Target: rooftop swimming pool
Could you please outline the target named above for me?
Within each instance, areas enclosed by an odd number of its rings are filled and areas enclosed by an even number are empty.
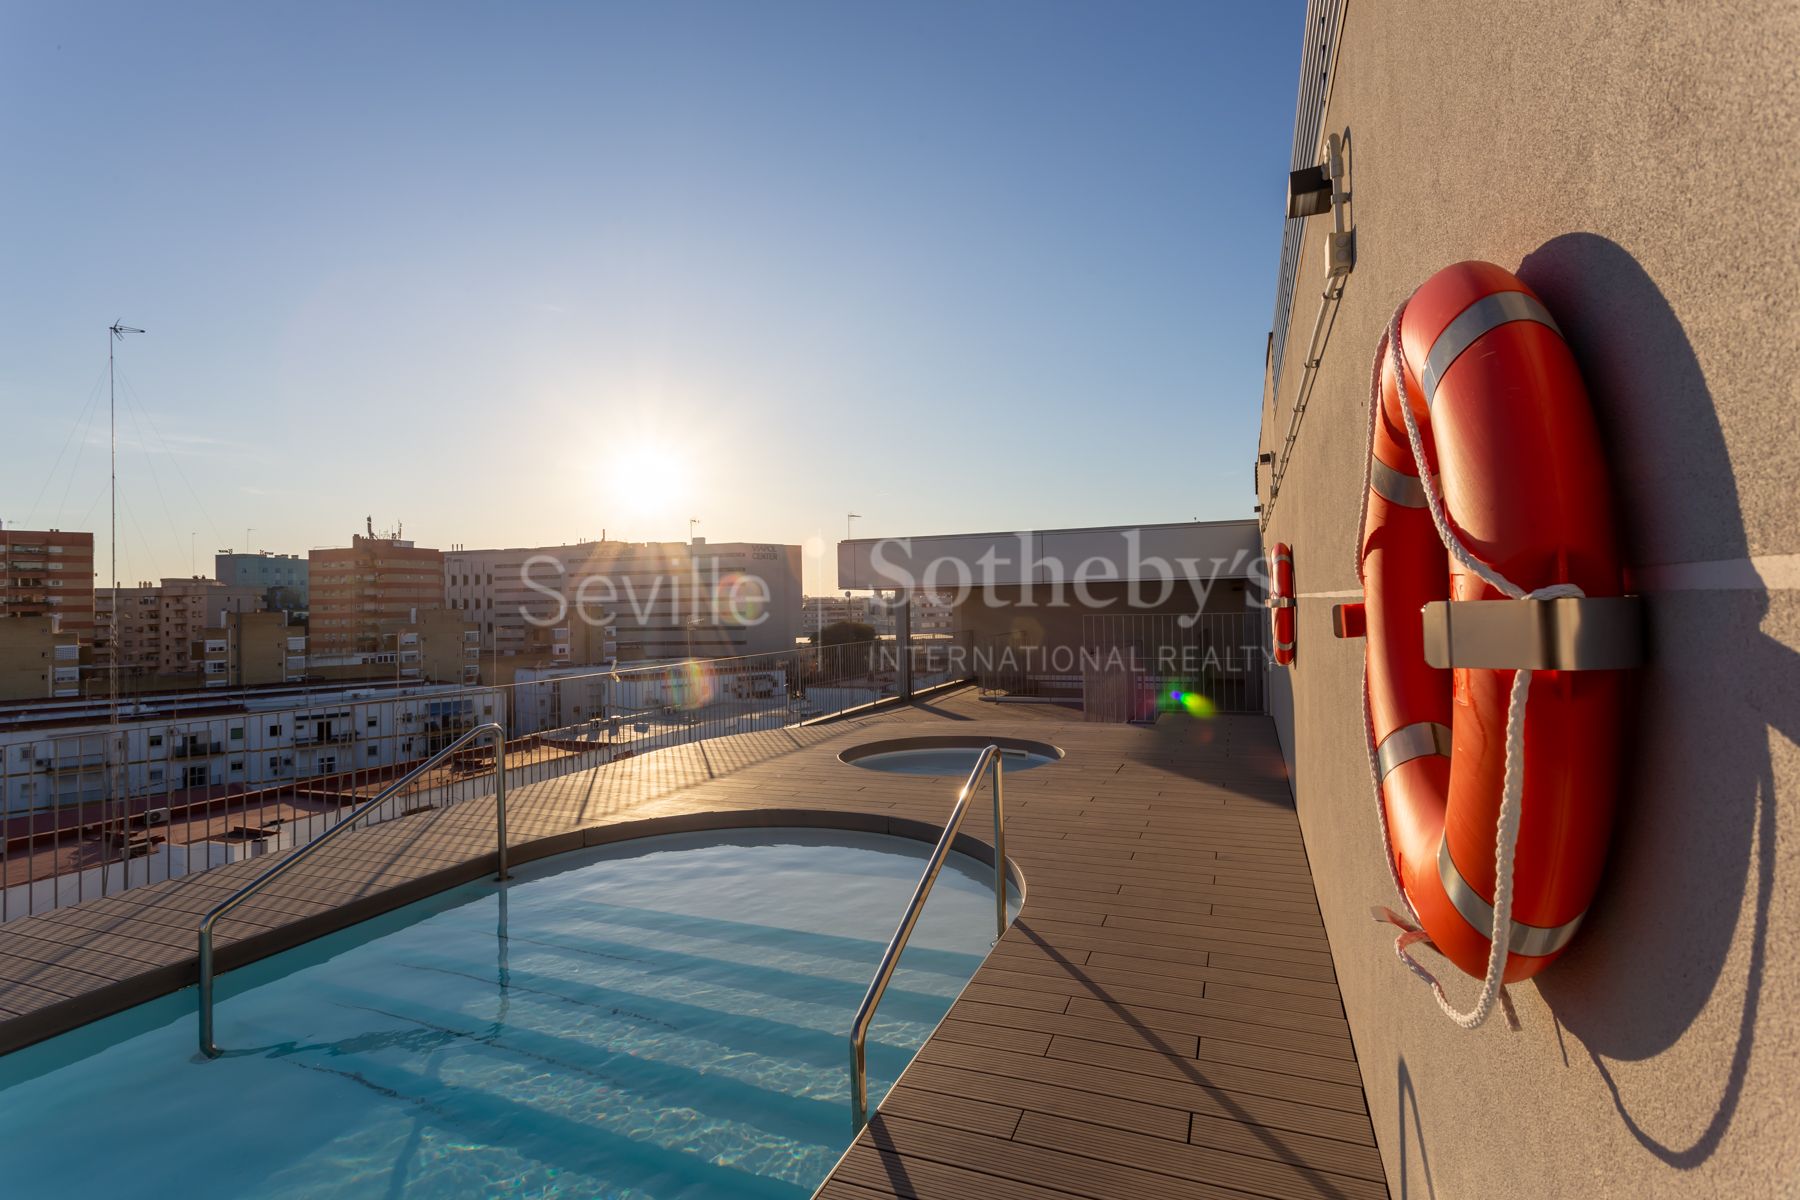
[[[8,1194],[122,1197],[599,1197],[642,1200],[808,1197],[851,1140],[847,1039],[850,1020],[931,849],[910,839],[830,831],[776,830],[688,834],[632,841],[523,867],[508,885],[471,884],[220,977],[217,1034],[224,1057],[209,1062],[197,1055],[192,988],[0,1058],[0,1173]],[[993,933],[992,868],[952,854],[879,1012],[868,1046],[871,1102],[885,1094],[985,955]]]

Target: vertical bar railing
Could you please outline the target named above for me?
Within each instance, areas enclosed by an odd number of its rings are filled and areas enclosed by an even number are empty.
[[[739,733],[781,728],[855,709],[886,697],[897,664],[894,643],[881,641],[828,647],[806,646],[726,659],[698,659],[682,665],[600,670],[502,685],[456,686],[421,680],[346,681],[341,688],[300,690],[257,708],[254,693],[215,688],[204,700],[214,708],[182,709],[149,693],[133,694],[130,717],[112,735],[101,711],[92,732],[76,734],[0,719],[0,921],[28,916],[132,887],[213,869],[285,845],[303,842],[475,723],[498,723],[505,729],[515,785],[604,765],[624,755]],[[970,673],[976,666],[960,636],[916,643],[920,672],[936,683]],[[711,695],[691,690],[652,705],[639,702],[653,690],[648,680],[703,680]],[[447,799],[462,795],[470,782],[459,779],[444,788]]]
[[[996,939],[1003,935],[1007,925],[1006,864],[1004,836],[1003,757],[1000,745],[991,744],[983,749],[958,795],[942,833],[934,847],[895,932],[884,951],[870,985],[853,1019],[850,1035],[851,1092],[853,1125],[858,1132],[867,1122],[866,1040],[876,1011],[892,979],[935,882],[950,853],[958,831],[985,774],[992,773]]]

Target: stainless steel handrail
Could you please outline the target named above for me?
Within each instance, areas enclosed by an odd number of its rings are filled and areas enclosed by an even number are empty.
[[[214,975],[213,931],[216,922],[269,882],[281,876],[351,826],[370,811],[387,802],[456,751],[479,739],[492,738],[495,746],[495,795],[497,842],[497,880],[507,879],[505,730],[500,724],[490,722],[468,730],[308,843],[301,846],[212,908],[203,918],[198,926],[199,990],[199,1046],[204,1057],[215,1058],[221,1054],[213,1039]]]
[[[1006,891],[1003,790],[1003,750],[996,743],[983,748],[961,791],[896,931],[885,950],[872,981],[855,1015],[850,1036],[853,1122],[859,1132],[867,1121],[866,1039],[877,1008],[893,976],[932,887],[949,854],[959,828],[983,776],[991,770],[993,787],[996,938],[1004,934],[1006,926]]]

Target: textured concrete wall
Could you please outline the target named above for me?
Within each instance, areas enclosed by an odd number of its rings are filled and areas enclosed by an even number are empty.
[[[1790,0],[1761,4],[1568,2],[1488,5],[1350,0],[1326,128],[1349,129],[1358,259],[1267,538],[1292,543],[1302,597],[1299,662],[1275,688],[1275,707],[1377,1130],[1395,1196],[1800,1195],[1800,591],[1800,7]],[[1331,639],[1327,593],[1350,591],[1370,359],[1389,313],[1435,269],[1468,257],[1508,266],[1540,292],[1566,332],[1591,389],[1609,451],[1629,554],[1651,599],[1652,662],[1636,679],[1633,744],[1610,863],[1597,904],[1568,955],[1537,980],[1515,989],[1524,1031],[1456,1029],[1391,954],[1391,932],[1368,919],[1368,905],[1390,899],[1359,725],[1360,643]],[[1326,217],[1310,220],[1285,373],[1265,414],[1263,449],[1280,449],[1317,300]],[[1456,975],[1455,996],[1466,1003],[1477,985]]]

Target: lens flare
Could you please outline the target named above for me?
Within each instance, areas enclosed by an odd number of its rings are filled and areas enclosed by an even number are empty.
[[[1216,704],[1209,698],[1194,692],[1188,692],[1183,695],[1181,702],[1184,709],[1192,716],[1199,719],[1209,719],[1216,713]]]
[[[677,707],[690,711],[704,707],[716,698],[717,687],[713,674],[706,666],[698,662],[688,662],[675,669],[669,688],[673,702]]]
[[[768,610],[769,588],[764,580],[735,570],[720,577],[713,597],[713,611],[722,623],[752,626],[760,624]]]
[[[1181,687],[1176,687],[1169,690],[1166,701],[1159,702],[1159,710],[1167,712],[1181,711],[1196,719],[1205,720],[1212,718],[1217,712],[1216,703],[1210,698],[1198,692]]]

